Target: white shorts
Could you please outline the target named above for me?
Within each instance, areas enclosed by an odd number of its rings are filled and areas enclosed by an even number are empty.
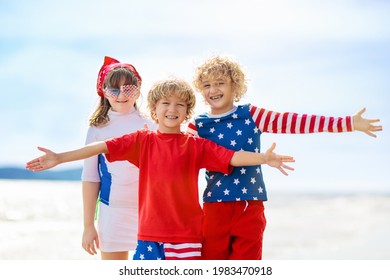
[[[98,229],[100,248],[101,252],[118,252],[135,250],[137,243],[138,219],[138,207],[131,208],[125,207],[112,207],[99,202]]]

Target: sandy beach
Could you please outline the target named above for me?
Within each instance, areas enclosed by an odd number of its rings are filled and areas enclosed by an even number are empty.
[[[265,232],[263,256],[265,260],[390,260],[390,194],[319,194],[275,192],[269,192],[269,200],[266,204],[267,227]],[[82,222],[82,205],[80,182],[31,181],[0,180],[0,260],[98,260],[100,256],[90,256],[81,249]]]

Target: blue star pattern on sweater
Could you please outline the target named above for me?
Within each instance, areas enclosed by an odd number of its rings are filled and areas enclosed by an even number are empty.
[[[238,151],[241,150],[260,153],[260,139],[261,131],[256,125],[250,112],[250,105],[239,105],[236,109],[226,115],[215,117],[206,114],[200,115],[195,119],[195,123],[197,130],[199,136],[213,141],[229,149]],[[231,174],[227,175],[221,173],[206,171],[207,186],[203,195],[203,202],[210,202],[252,200],[267,200],[267,195],[262,174],[261,166],[245,166],[234,168]]]

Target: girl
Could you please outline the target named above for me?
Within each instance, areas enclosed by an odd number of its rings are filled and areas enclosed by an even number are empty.
[[[82,247],[90,254],[97,254],[97,247],[101,252],[101,259],[106,260],[128,260],[128,251],[135,249],[137,236],[138,202],[138,168],[128,162],[109,163],[103,154],[85,160],[82,177],[84,216],[84,231],[82,239]],[[99,72],[97,82],[97,92],[100,97],[100,102],[90,119],[90,126],[87,133],[86,144],[96,141],[116,137],[142,129],[145,124],[153,128],[153,124],[141,115],[138,109],[137,100],[140,95],[141,77],[132,65],[120,62],[110,57],[105,57],[104,63]],[[94,221],[97,199],[99,208],[98,215],[98,230],[96,230]]]

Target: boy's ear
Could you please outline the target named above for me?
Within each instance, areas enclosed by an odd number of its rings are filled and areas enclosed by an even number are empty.
[[[158,121],[157,116],[155,110],[151,111],[151,116],[152,118],[155,122],[156,123],[158,124]]]
[[[234,93],[234,99],[236,102],[240,101],[240,98],[237,92],[237,86],[238,88],[237,84],[233,83],[232,84],[232,89]]]

